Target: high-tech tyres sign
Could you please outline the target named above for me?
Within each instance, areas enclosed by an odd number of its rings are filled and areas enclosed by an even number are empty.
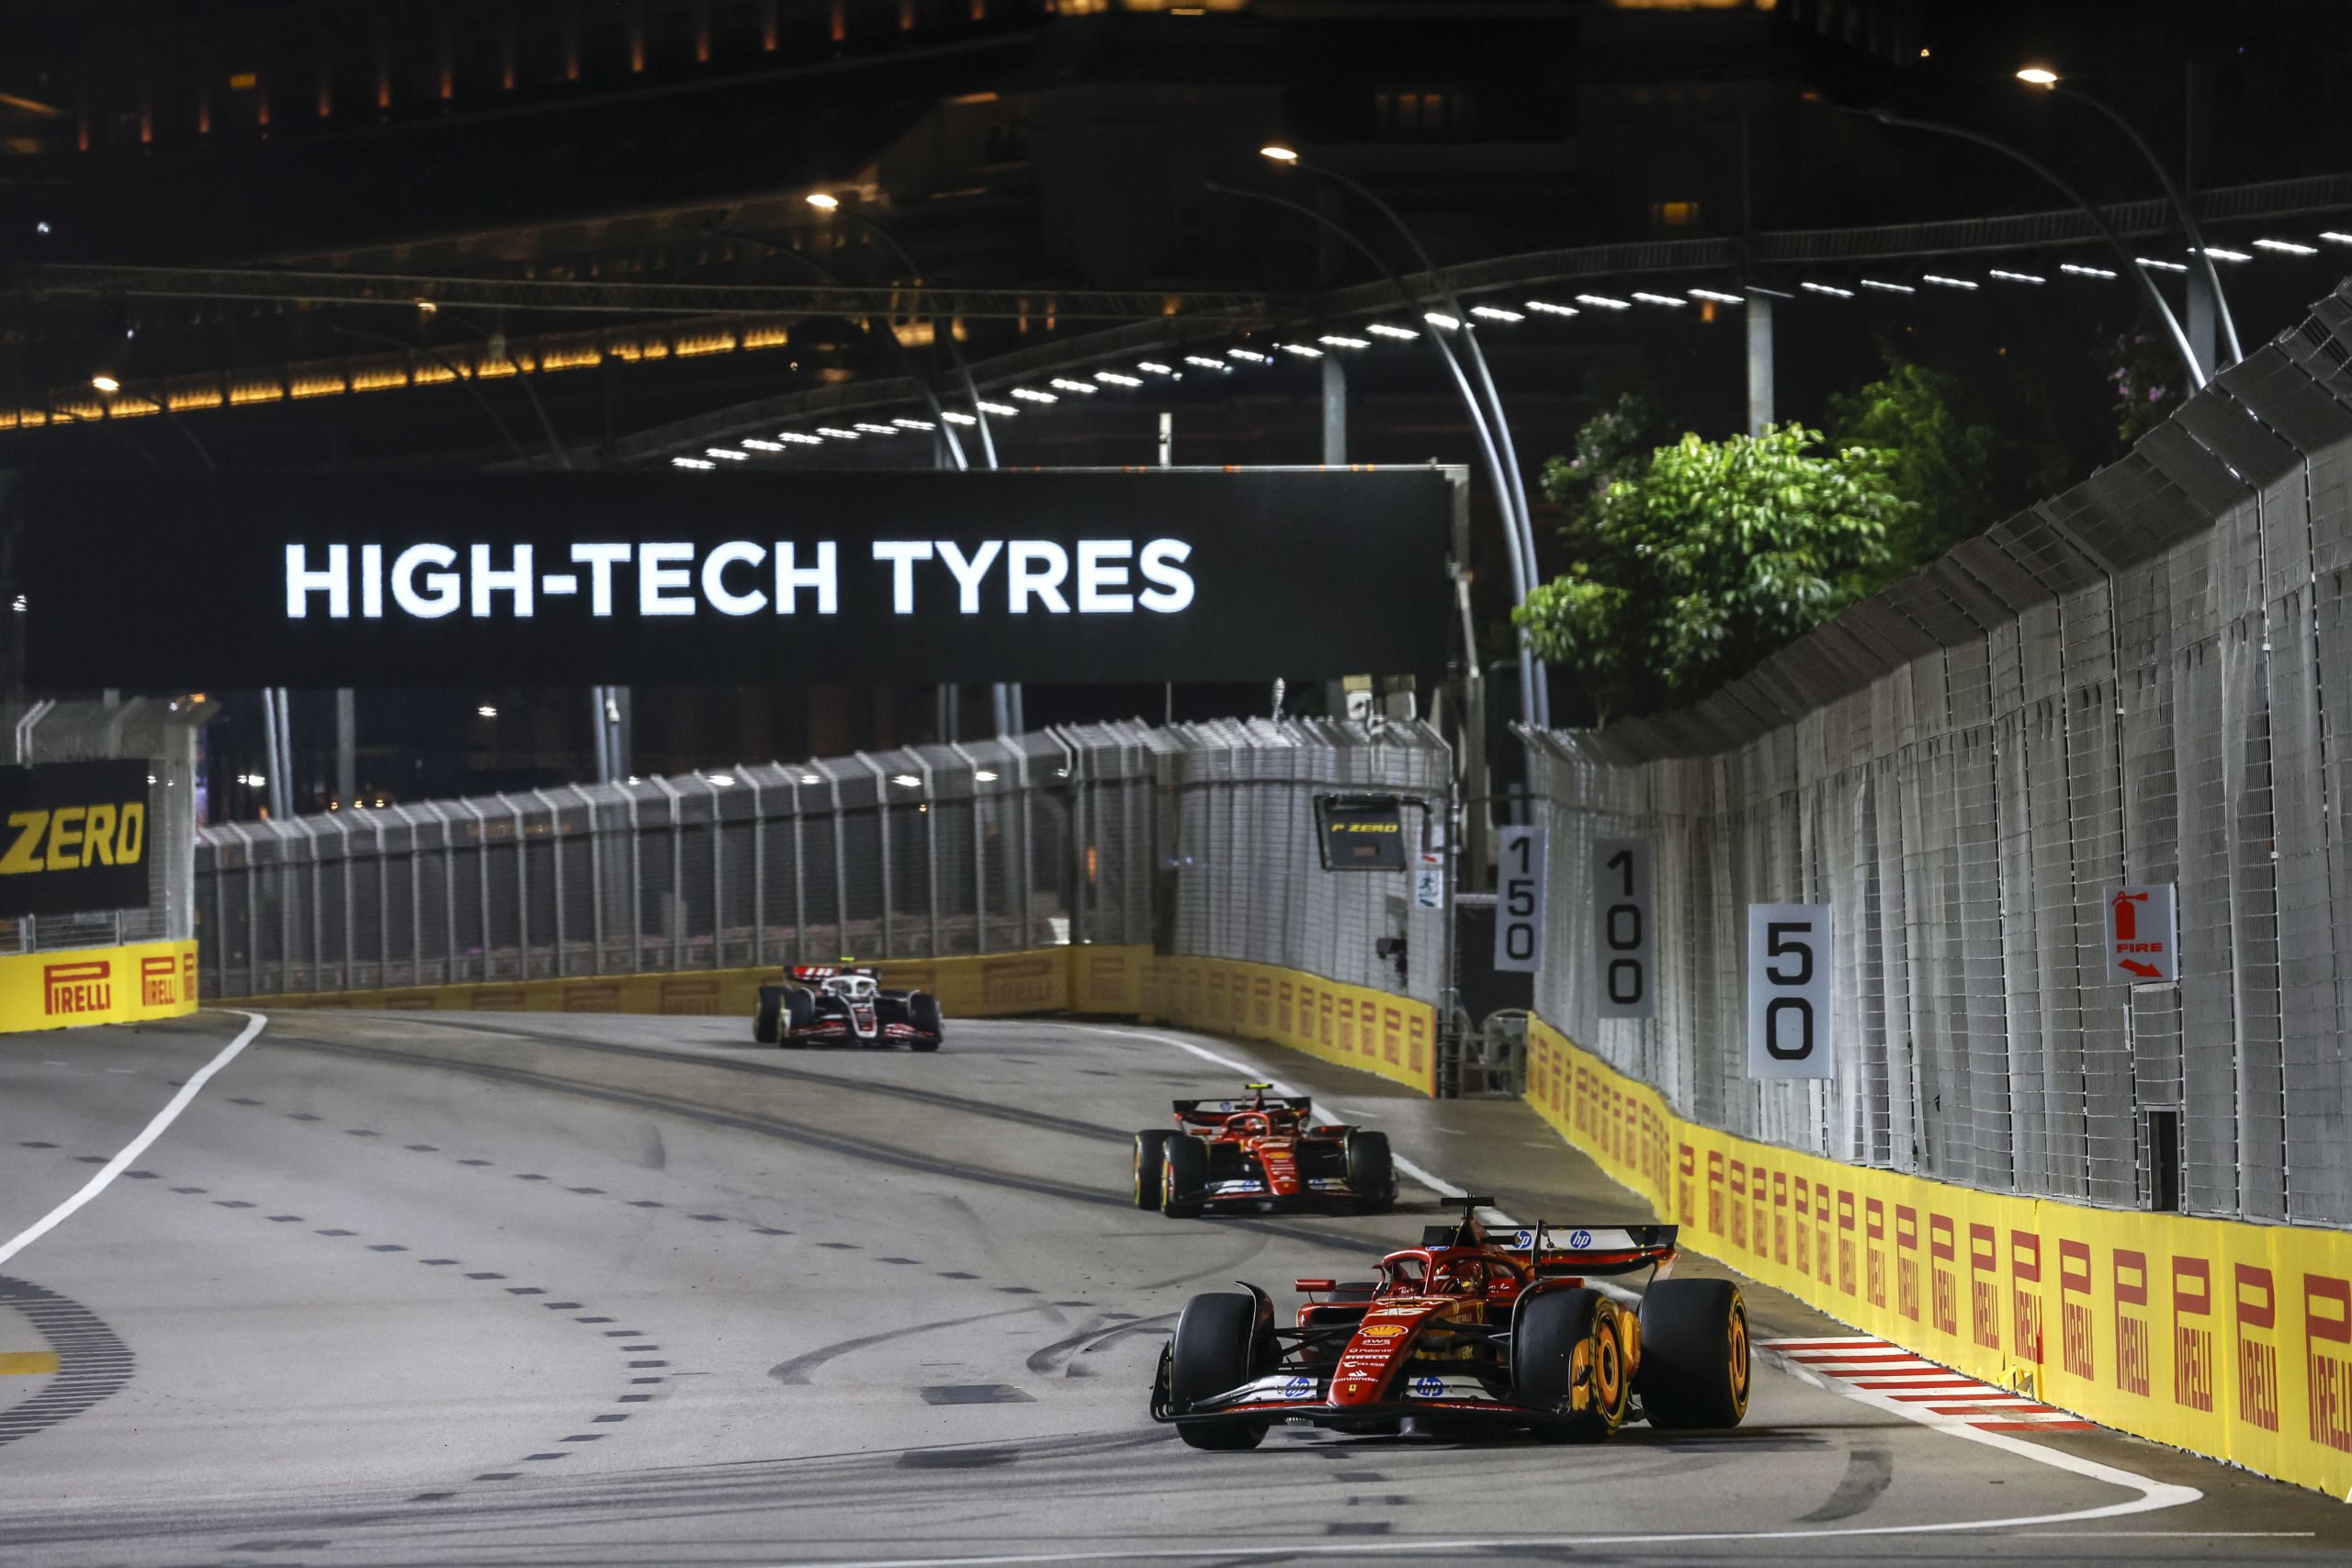
[[[1831,905],[1756,904],[1749,906],[1747,983],[1748,1077],[1765,1079],[1826,1078],[1835,1077],[1830,976]]]
[[[146,763],[137,761],[98,761],[0,768],[0,916],[67,914],[144,908],[150,896],[147,858],[149,787]]]
[[[808,680],[1108,682],[1337,677],[1347,673],[1436,671],[1446,660],[1448,477],[1424,469],[1385,472],[1029,472],[250,474],[207,476],[49,473],[22,476],[10,508],[26,614],[28,679],[36,687],[175,684],[754,683]]]
[[[1544,944],[1547,867],[1545,829],[1527,827],[1507,827],[1499,829],[1494,968],[1499,972],[1534,973],[1541,968]]]
[[[1643,840],[1604,839],[1594,843],[1592,870],[1596,924],[1594,977],[1598,1016],[1603,1019],[1647,1019],[1656,1016],[1651,882],[1651,845]]]

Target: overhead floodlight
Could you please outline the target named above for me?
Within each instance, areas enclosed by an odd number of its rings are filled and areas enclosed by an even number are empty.
[[[1279,345],[1282,351],[1301,357],[1320,359],[1325,356],[1322,350],[1304,344],[1286,343]]]
[[[682,456],[672,458],[673,465],[683,468],[702,469],[711,469],[716,468],[716,464],[702,458]]]
[[[2061,264],[2060,271],[2069,275],[2112,280],[2119,276],[2115,271],[2074,264]]]
[[[996,782],[1000,775],[993,771],[983,769],[977,769],[972,775],[975,781],[982,783]]]
[[[733,461],[741,462],[750,461],[749,454],[731,448],[715,446],[706,449],[706,456]]]
[[[1056,378],[1048,383],[1055,388],[1066,391],[1090,395],[1096,395],[1101,389],[1091,383],[1062,378]]]
[[[714,786],[722,787],[732,787],[737,782],[733,775],[726,773],[710,773],[705,775],[707,781]]]
[[[916,419],[900,417],[893,419],[891,423],[898,427],[908,430],[933,431],[937,427],[933,423]]]
[[[886,436],[894,435],[899,432],[894,426],[865,422],[860,422],[854,425],[854,429],[861,432]]]
[[[1942,287],[1972,291],[1978,289],[1981,286],[1974,281],[1934,274],[1923,274],[1923,280],[1928,283]]]
[[[1231,366],[1224,361],[1199,355],[1186,355],[1183,363],[1199,367],[1222,371],[1230,371]]]
[[[1004,417],[1016,417],[1021,411],[1010,405],[989,401],[979,401],[976,405],[981,412]]]
[[[2188,270],[2186,265],[2149,257],[2134,257],[2136,265],[2154,269],[2178,274],[2184,274]]]
[[[1644,291],[1634,291],[1631,298],[1636,301],[1679,309],[1687,307],[1687,299]]]
[[[805,786],[813,786],[820,784],[823,781],[820,776],[812,773],[804,773],[798,776],[798,784]]]
[[[955,411],[944,411],[943,417],[947,423],[961,426],[975,426],[979,422],[976,416]]]
[[[1227,357],[1260,364],[1272,363],[1271,356],[1247,348],[1237,347],[1227,350]]]
[[[1498,307],[1480,305],[1470,308],[1469,314],[1482,319],[1510,322],[1516,322],[1525,320],[1524,313]]]
[[[2211,259],[2237,263],[2246,262],[2254,259],[2249,253],[2209,245],[2203,248],[2201,254]],[[2197,253],[2192,246],[2192,254]]]
[[[1452,331],[1460,329],[1463,323],[1457,319],[1442,312],[1430,311],[1424,313],[1423,320],[1430,324],[1444,330]]]
[[[1370,340],[1337,334],[1328,334],[1319,337],[1317,341],[1326,345],[1353,349],[1362,349],[1371,346]]]
[[[2257,239],[2252,243],[2256,248],[2282,254],[2305,256],[2318,254],[2317,247],[2289,242],[2268,239]]]
[[[1018,400],[1047,405],[1060,400],[1055,394],[1026,388],[1012,389],[1010,395]]]
[[[1531,299],[1525,302],[1528,310],[1542,314],[1563,317],[1572,317],[1582,313],[1573,307],[1561,305],[1547,301]]]
[[[98,374],[90,378],[92,387],[100,393],[110,395],[120,391],[120,382],[111,375]]]
[[[1908,295],[1916,294],[1917,290],[1914,287],[1872,279],[1866,278],[1859,280],[1862,288],[1882,292]]]
[[[1745,296],[1703,288],[1694,288],[1686,291],[1690,296],[1700,299],[1726,304],[1736,303],[1746,304]]]
[[[1592,307],[1622,311],[1632,309],[1630,301],[1597,295],[1580,294],[1575,297],[1578,303]]]
[[[807,446],[817,446],[824,443],[821,436],[800,432],[780,432],[777,436],[778,440],[786,443]]]
[[[1295,164],[1299,162],[1299,153],[1295,150],[1281,143],[1271,143],[1261,148],[1261,155],[1272,162],[1287,164]]]
[[[2016,79],[2027,84],[2046,88],[2054,87],[2061,79],[2055,72],[2044,66],[2029,65],[2015,72]]]
[[[829,193],[818,192],[809,194],[805,199],[809,206],[822,211],[830,212],[837,209],[841,205],[838,197]]]
[[[1993,268],[1988,270],[1991,277],[2000,280],[2040,285],[2046,282],[2046,277],[2037,275],[2026,274],[1996,268]]]
[[[1172,367],[1155,361],[1138,362],[1137,368],[1150,374],[1172,376],[1176,374]]]
[[[902,773],[892,776],[891,782],[902,787],[915,788],[920,787],[922,782],[919,776]]]
[[[817,427],[817,434],[821,436],[832,439],[854,441],[861,438],[856,432],[834,427]]]
[[[755,451],[769,452],[780,452],[786,449],[783,444],[755,437],[745,438],[741,445]]]
[[[2329,231],[2321,232],[2319,236],[2322,240],[2335,243],[2352,245],[2352,234],[2337,231]]]
[[[1419,334],[1417,331],[1386,323],[1372,323],[1367,326],[1366,331],[1377,336],[1398,340],[1409,340],[1417,338]]]
[[[1125,388],[1141,387],[1144,383],[1140,378],[1112,371],[1099,371],[1094,374],[1097,379],[1106,384]]]
[[[1808,281],[1802,281],[1798,287],[1806,291],[1843,299],[1854,298],[1854,291],[1832,286]]]

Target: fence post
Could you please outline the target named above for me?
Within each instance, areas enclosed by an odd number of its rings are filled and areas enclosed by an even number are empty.
[[[888,779],[880,766],[864,750],[853,752],[854,759],[874,775],[880,875],[880,941],[882,953],[886,955],[895,954],[894,914],[891,884],[892,867]]]
[[[738,778],[752,791],[752,829],[751,962],[755,968],[765,964],[766,886],[765,827],[765,795],[755,772],[739,767]]]
[[[988,952],[988,931],[985,901],[985,837],[981,814],[980,769],[974,756],[958,741],[946,742],[947,749],[967,766],[971,791],[970,834],[972,848],[972,865],[974,950],[975,953]]]
[[[941,931],[940,870],[938,846],[938,796],[933,786],[934,775],[931,762],[919,749],[910,747],[910,754],[915,756],[924,798],[922,810],[926,829],[926,883],[929,908],[929,955],[935,959],[940,955]]]

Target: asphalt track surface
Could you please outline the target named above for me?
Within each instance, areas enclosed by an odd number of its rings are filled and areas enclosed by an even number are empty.
[[[1494,1193],[1515,1217],[1606,1223],[1649,1216],[1516,1103],[1420,1101],[1375,1079],[1277,1052],[1166,1030],[1031,1021],[956,1023],[938,1055],[760,1050],[735,1019],[279,1014],[105,1189],[0,1267],[0,1562],[35,1565],[826,1564],[1943,1562],[2341,1563],[2352,1558],[2352,1507],[2116,1434],[1973,1437],[1917,1423],[1760,1361],[1747,1425],[1732,1434],[1670,1436],[1632,1427],[1600,1447],[1342,1437],[1281,1427],[1253,1454],[1194,1453],[1147,1417],[1147,1386],[1163,1338],[1188,1294],[1252,1279],[1288,1310],[1294,1276],[1354,1275],[1442,1207],[1412,1181],[1393,1217],[1170,1222],[1128,1205],[1129,1133],[1161,1122],[1171,1096],[1227,1093],[1247,1065],[1391,1134],[1398,1153],[1437,1180]],[[183,1023],[0,1039],[0,1250],[87,1184],[245,1024],[211,1012]],[[1758,1339],[1839,1332],[1783,1295],[1748,1287]]]

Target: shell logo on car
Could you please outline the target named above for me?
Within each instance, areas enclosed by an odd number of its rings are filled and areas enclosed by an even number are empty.
[[[1406,1332],[1405,1325],[1385,1323],[1369,1325],[1361,1331],[1365,1338],[1383,1339],[1397,1337]]]

